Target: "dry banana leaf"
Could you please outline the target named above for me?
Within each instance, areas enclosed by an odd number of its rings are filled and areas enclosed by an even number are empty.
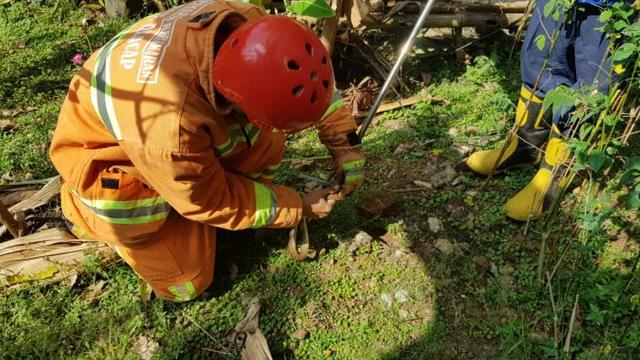
[[[82,270],[82,263],[86,257],[96,255],[106,259],[113,257],[113,251],[105,244],[93,241],[78,239],[63,229],[55,228],[45,231],[11,240],[0,244],[0,287],[6,287],[11,288],[20,286],[32,281],[55,282],[76,274]]]

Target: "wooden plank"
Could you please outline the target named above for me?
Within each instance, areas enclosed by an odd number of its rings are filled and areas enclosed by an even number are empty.
[[[399,108],[413,105],[423,101],[430,101],[436,104],[444,104],[448,103],[447,100],[439,98],[435,98],[429,95],[418,95],[398,100],[397,101],[384,103],[379,106],[376,112],[378,114],[389,111],[394,110]],[[356,118],[361,118],[367,116],[368,112],[359,112],[356,116]]]
[[[502,13],[480,12],[464,12],[445,14],[433,14],[428,17],[424,25],[425,28],[439,28],[462,27],[505,27],[516,23],[522,19],[523,14],[519,13]],[[415,14],[398,14],[393,16],[383,23],[378,25],[383,28],[395,28],[401,26],[411,27],[415,22]]]
[[[0,195],[0,200],[5,206],[10,207],[36,194],[39,190],[19,190],[17,191],[11,191],[1,196]]]
[[[36,208],[46,204],[50,201],[55,197],[60,194],[61,180],[61,176],[56,176],[49,179],[49,181],[45,186],[32,196],[11,207],[10,211],[14,213],[27,210]]]
[[[341,17],[342,13],[343,0],[334,0],[336,7],[335,11],[336,15],[331,18],[325,19],[320,38],[321,41],[327,50],[329,57],[331,57],[334,48],[338,25],[339,18]]]
[[[9,211],[5,205],[0,201],[0,221],[8,230],[12,234],[14,238],[20,237],[26,231],[27,225],[22,221],[18,221]]]

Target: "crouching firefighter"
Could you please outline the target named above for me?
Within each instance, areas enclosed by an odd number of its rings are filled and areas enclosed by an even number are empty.
[[[217,229],[294,228],[303,217],[320,218],[329,214],[335,202],[326,198],[338,190],[317,188],[302,196],[290,187],[271,184],[283,156],[286,135],[314,126],[334,158],[341,184],[339,195],[348,195],[362,183],[364,160],[355,131],[356,124],[334,89],[334,77],[331,61],[321,42],[304,25],[285,17],[266,15],[262,9],[241,2],[200,0],[147,17],[120,33],[92,55],[73,79],[61,110],[50,150],[50,157],[64,180],[62,191],[62,210],[75,236],[108,242],[159,297],[179,301],[191,300],[203,292],[213,280]]]
[[[520,60],[522,85],[516,111],[516,132],[511,135],[503,149],[483,150],[472,154],[465,162],[473,172],[484,176],[523,166],[538,165],[539,169],[531,181],[505,204],[506,215],[514,220],[523,221],[540,218],[550,210],[565,184],[567,166],[570,158],[570,151],[567,140],[577,131],[569,121],[573,109],[565,109],[554,114],[542,111],[543,99],[548,92],[559,86],[565,86],[577,89],[589,87],[598,92],[608,94],[611,81],[611,66],[608,57],[609,40],[600,29],[604,24],[598,19],[602,9],[616,2],[609,0],[579,0],[569,9],[558,9],[567,16],[555,19],[553,14],[544,15],[549,0],[537,0],[522,46]]]

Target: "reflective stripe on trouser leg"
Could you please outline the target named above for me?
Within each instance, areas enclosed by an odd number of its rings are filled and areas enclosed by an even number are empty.
[[[168,289],[170,293],[174,295],[174,297],[172,300],[179,302],[190,301],[197,297],[197,293],[192,281],[188,281],[180,285],[170,286]]]
[[[364,170],[363,168],[366,160],[361,159],[349,162],[343,164],[344,175],[345,177],[345,183],[362,183],[364,180]]]

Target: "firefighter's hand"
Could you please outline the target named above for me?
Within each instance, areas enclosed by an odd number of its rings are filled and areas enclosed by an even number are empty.
[[[336,167],[336,176],[341,186],[339,193],[340,197],[345,197],[355,191],[364,181],[364,170],[365,158],[361,150],[361,145],[356,146],[338,147],[328,147],[333,156]]]
[[[332,211],[333,207],[337,201],[335,195],[339,190],[339,186],[327,187],[318,186],[304,195],[303,198],[303,216],[304,216],[310,219],[320,219],[325,217]]]

